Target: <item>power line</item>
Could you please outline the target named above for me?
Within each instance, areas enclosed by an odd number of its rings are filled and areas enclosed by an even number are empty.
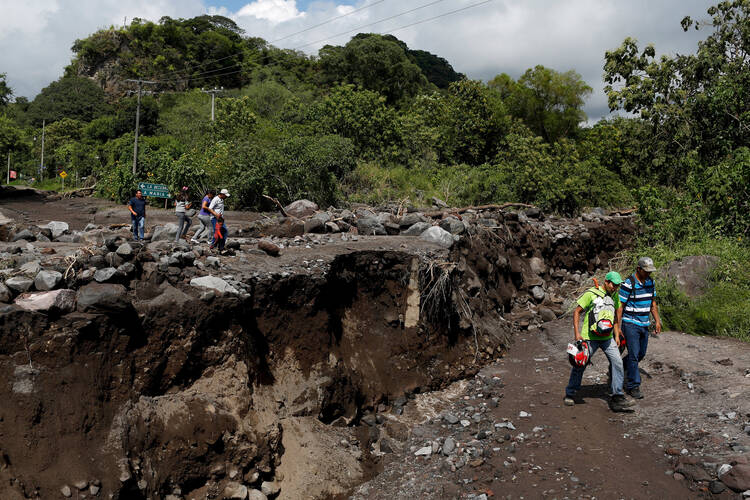
[[[183,77],[167,80],[157,80],[156,83],[163,84],[176,83],[182,81],[188,80],[192,82],[221,76],[225,76],[242,72],[244,70],[241,69],[237,70],[214,74],[206,76],[190,77]],[[222,68],[221,70],[215,70],[205,73],[212,73],[216,71],[220,71],[224,69],[230,69],[236,67],[241,66],[241,64],[236,64],[238,65],[233,65],[226,68]]]
[[[433,0],[433,1],[418,7],[378,20],[338,34],[332,35],[328,37],[293,48],[292,50],[294,50],[334,38],[340,36],[348,34],[352,32],[390,20],[394,19],[425,8],[444,1],[445,0]],[[212,73],[241,66],[244,63],[238,63],[232,65],[200,73],[194,76],[197,76]],[[178,81],[188,79],[193,79],[192,75],[187,77],[164,80],[160,81],[163,83],[167,83],[171,81]],[[465,8],[454,11],[467,10]],[[293,36],[293,34],[288,36]]]
[[[376,1],[362,7],[341,15],[331,18],[316,25],[310,27],[290,34],[278,39],[267,42],[269,44],[277,42],[311,30],[339,19],[343,18],[370,8],[385,1],[386,0],[376,0]],[[224,57],[212,60],[206,61],[196,66],[180,70],[175,70],[159,74],[153,75],[154,80],[155,79],[177,73],[183,73],[193,69],[198,69],[210,63],[213,63],[228,59],[242,54],[242,52],[238,52]]]
[[[484,0],[484,1],[461,8],[451,11],[444,13],[440,15],[419,21],[390,30],[384,33],[388,34],[410,27],[427,22],[443,17],[479,6],[494,1],[492,0]]]
[[[168,84],[186,80],[195,81],[241,73],[242,69],[231,71],[224,71],[242,66],[245,63],[238,63],[224,67],[195,74],[190,76],[180,77],[162,80],[158,80],[154,83]],[[378,24],[430,6],[445,0],[435,0],[429,3],[377,21],[340,33],[312,42],[296,47],[290,50],[296,50],[313,44],[322,42],[360,30],[364,28]],[[494,0],[485,0],[480,2],[424,19],[382,32],[383,34],[387,34],[431,21],[486,4]]]
[[[386,21],[397,18],[402,16],[444,1],[445,0],[435,0],[426,4],[403,12],[371,23],[366,24],[350,30],[340,33],[315,41],[311,42],[295,47],[291,50],[295,50],[322,42],[363,29],[380,23]]]
[[[318,24],[297,32],[288,35],[271,41],[268,43],[275,43],[279,41],[284,40],[299,34],[306,32],[334,21],[350,15],[355,13],[369,8],[380,3],[384,2],[386,0],[379,0],[372,3],[339,16],[330,19]]]

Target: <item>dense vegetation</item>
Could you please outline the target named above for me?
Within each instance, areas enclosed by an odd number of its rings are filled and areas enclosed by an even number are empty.
[[[135,19],[129,27],[104,29],[73,44],[74,57],[63,76],[31,100],[15,97],[0,74],[0,154],[12,153],[14,166],[27,177],[51,177],[63,168],[73,177],[97,183],[99,195],[122,201],[140,180],[201,189],[209,186],[230,188],[234,207],[267,208],[264,193],[285,203],[303,196],[324,205],[350,201],[378,202],[403,199],[422,206],[434,195],[454,205],[515,201],[535,204],[548,211],[574,215],[586,206],[637,206],[645,229],[642,244],[662,262],[689,250],[716,253],[723,259],[713,279],[719,284],[702,303],[691,302],[673,291],[664,295],[667,320],[695,331],[747,334],[750,314],[726,313],[727,296],[735,312],[750,310],[747,239],[750,228],[750,3],[737,0],[710,7],[708,23],[682,20],[683,29],[705,28],[706,37],[693,54],[658,57],[655,46],[640,47],[630,38],[605,54],[604,79],[611,109],[630,113],[587,126],[582,104],[593,89],[573,70],[532,66],[517,80],[503,73],[485,83],[464,78],[442,57],[409,47],[395,37],[361,33],[342,46],[324,46],[314,58],[247,35],[230,20],[217,15],[186,19],[163,18],[157,23]],[[132,173],[135,106],[134,85],[126,79],[151,80],[141,101],[138,172]],[[210,122],[210,99],[200,87],[224,87],[216,101],[216,121]],[[41,121],[45,122],[45,170],[39,172]]]

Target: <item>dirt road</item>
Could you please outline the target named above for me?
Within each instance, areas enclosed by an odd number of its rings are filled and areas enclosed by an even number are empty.
[[[715,495],[709,492],[709,480],[717,476],[710,472],[722,463],[743,463],[750,438],[743,430],[750,410],[750,378],[745,377],[746,367],[750,367],[750,346],[727,339],[700,338],[669,331],[652,340],[643,372],[645,398],[634,407],[634,413],[610,413],[606,401],[606,358],[598,352],[584,376],[583,403],[570,408],[561,404],[569,370],[564,350],[570,336],[569,319],[545,324],[544,330],[519,333],[506,356],[484,369],[474,380],[458,383],[444,392],[419,396],[407,406],[401,419],[414,425],[413,435],[401,451],[383,456],[384,472],[358,489],[352,498],[642,498],[736,498],[737,494],[727,489]],[[414,453],[434,442],[436,453],[418,457]],[[445,453],[447,438],[454,442],[456,451]],[[717,492],[724,486],[717,483],[712,486]]]

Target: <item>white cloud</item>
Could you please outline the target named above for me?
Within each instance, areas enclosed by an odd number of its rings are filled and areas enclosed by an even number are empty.
[[[642,44],[653,42],[660,53],[694,52],[697,39],[705,37],[705,32],[682,32],[679,22],[685,14],[704,20],[711,0],[664,0],[660,2],[645,0],[567,0],[561,3],[542,0],[496,0],[483,5],[393,32],[412,48],[426,50],[445,58],[459,71],[471,78],[487,80],[503,71],[517,78],[528,68],[541,64],[560,71],[575,69],[595,89],[585,108],[591,118],[598,118],[607,112],[602,80],[604,51],[619,46],[626,36],[636,37]],[[71,55],[69,48],[75,39],[84,37],[99,28],[122,23],[123,18],[136,16],[156,21],[162,16],[190,17],[207,12],[230,17],[251,36],[260,36],[280,47],[298,49],[314,55],[325,43],[344,44],[358,31],[382,33],[476,3],[480,0],[447,0],[393,19],[376,22],[426,4],[426,0],[358,0],[353,6],[341,4],[335,0],[315,0],[302,12],[295,0],[256,0],[235,11],[222,7],[205,7],[204,0],[46,0],[25,1],[0,0],[0,72],[7,72],[9,82],[18,95],[33,95],[61,74]],[[361,28],[342,36],[333,35]],[[331,20],[322,26],[309,28]]]
[[[236,15],[237,18],[249,17],[249,16],[268,21],[274,24],[285,22],[297,18],[303,17],[306,15],[297,9],[295,0],[257,0],[254,2],[247,4],[238,11]]]
[[[8,84],[14,89],[14,95],[33,98],[41,89],[61,76],[64,68],[70,61],[73,54],[70,49],[76,39],[84,38],[96,30],[114,25],[121,25],[126,17],[129,23],[135,17],[156,20],[166,15],[174,17],[190,17],[202,14],[205,10],[200,0],[130,0],[126,2],[115,0],[36,0],[30,1],[0,0],[0,72],[7,73]]]

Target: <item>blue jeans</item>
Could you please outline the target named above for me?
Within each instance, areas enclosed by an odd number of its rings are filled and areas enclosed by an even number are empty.
[[[623,381],[624,377],[622,360],[620,356],[619,349],[612,338],[604,340],[587,340],[590,349],[590,359],[598,349],[602,349],[610,363],[612,373],[611,388],[611,395],[623,395]],[[580,367],[576,366],[572,368],[568,385],[565,390],[566,396],[573,397],[580,388],[585,367]]]
[[[133,237],[135,241],[144,239],[145,217],[143,216],[131,216],[132,227]]]
[[[641,379],[637,364],[645,357],[647,349],[649,334],[648,327],[636,325],[622,321],[622,331],[626,338],[627,354],[625,358],[625,368],[628,380],[626,389],[629,390],[640,386]]]

